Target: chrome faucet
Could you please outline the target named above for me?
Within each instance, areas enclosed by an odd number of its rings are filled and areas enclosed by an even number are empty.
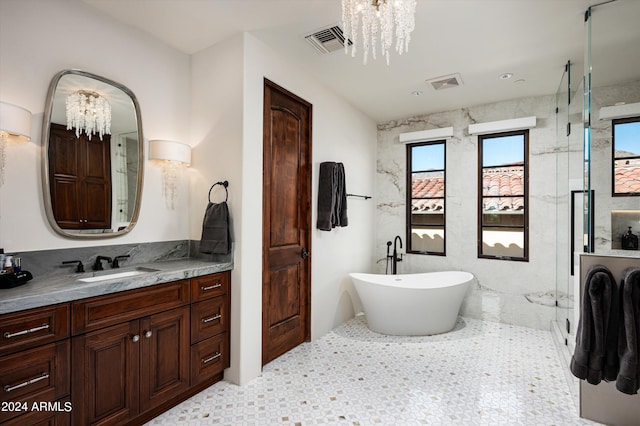
[[[403,248],[402,240],[400,236],[396,236],[393,243],[393,253],[391,257],[392,263],[392,273],[393,275],[397,274],[397,263],[402,261],[402,253],[398,258],[397,245],[398,241],[401,249]],[[388,242],[388,246],[392,243]]]

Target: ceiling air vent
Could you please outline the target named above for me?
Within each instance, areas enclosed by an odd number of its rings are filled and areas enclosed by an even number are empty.
[[[305,40],[319,52],[322,54],[330,53],[344,48],[344,42],[345,38],[342,29],[337,25],[333,25],[314,32],[305,36]],[[349,40],[347,45],[352,45],[351,39]]]
[[[463,84],[460,74],[456,73],[451,75],[443,76],[427,80],[425,81],[428,83],[436,90],[440,90],[462,86]]]

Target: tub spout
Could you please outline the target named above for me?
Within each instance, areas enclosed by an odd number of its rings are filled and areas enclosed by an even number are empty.
[[[397,274],[397,263],[402,261],[402,255],[401,253],[399,257],[398,255],[397,248],[397,244],[399,241],[399,246],[402,250],[403,247],[402,240],[400,236],[396,236],[394,240],[393,246],[394,246],[393,250],[392,259],[392,274],[395,275]]]

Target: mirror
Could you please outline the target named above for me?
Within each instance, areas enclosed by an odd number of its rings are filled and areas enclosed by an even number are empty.
[[[64,236],[74,238],[105,238],[124,234],[132,230],[138,218],[141,196],[143,173],[143,139],[140,109],[134,94],[125,86],[100,76],[77,70],[65,70],[54,76],[49,88],[44,116],[42,143],[42,172],[44,203],[49,223],[56,232]]]

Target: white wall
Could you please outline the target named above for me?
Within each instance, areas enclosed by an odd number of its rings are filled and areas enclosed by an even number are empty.
[[[209,190],[215,182],[228,180],[228,204],[232,221],[234,261],[235,266],[232,272],[231,347],[231,367],[227,374],[228,380],[238,383],[247,381],[260,374],[260,367],[244,360],[252,353],[261,349],[259,340],[254,341],[245,337],[244,329],[247,315],[240,314],[248,311],[244,305],[252,303],[251,293],[244,290],[243,265],[247,263],[254,268],[261,268],[261,263],[243,262],[242,252],[243,226],[242,216],[243,194],[243,134],[242,130],[243,90],[244,36],[239,35],[192,55],[192,131],[194,147],[191,175],[190,239],[200,240],[204,214],[208,201]],[[216,186],[211,194],[211,201],[220,203],[224,198],[224,191],[221,186]],[[254,214],[254,220],[260,216]]]
[[[371,194],[374,190],[376,124],[310,78],[301,70],[289,63],[251,35],[244,34],[242,140],[242,175],[240,192],[234,192],[241,200],[241,211],[234,210],[236,226],[235,274],[242,280],[233,284],[232,307],[236,329],[232,331],[232,348],[238,348],[232,355],[232,365],[228,375],[229,380],[242,384],[258,376],[261,369],[262,291],[262,201],[263,87],[265,77],[313,104],[312,154],[313,158],[313,192],[312,197],[313,225],[316,219],[315,202],[317,195],[318,165],[325,160],[342,161],[345,165],[348,192]],[[350,297],[354,292],[348,279],[348,272],[370,270],[373,238],[374,203],[349,200],[349,226],[329,232],[313,230],[311,251],[312,267],[311,324],[312,339],[317,339],[353,315],[359,304]]]
[[[133,91],[140,103],[145,141],[145,156],[147,139],[171,139],[190,143],[190,57],[167,46],[142,32],[119,23],[86,4],[73,0],[1,0],[0,5],[0,101],[20,105],[33,113],[31,142],[23,146],[13,146],[8,149],[4,184],[0,189],[0,246],[11,252],[85,246],[186,239],[188,235],[188,178],[181,180],[175,211],[167,209],[161,195],[161,178],[159,168],[145,161],[144,188],[139,222],[130,234],[116,239],[79,241],[63,238],[54,233],[48,224],[44,210],[41,180],[41,136],[43,113],[49,84],[55,74],[64,69],[79,69],[101,75],[123,84]]]

